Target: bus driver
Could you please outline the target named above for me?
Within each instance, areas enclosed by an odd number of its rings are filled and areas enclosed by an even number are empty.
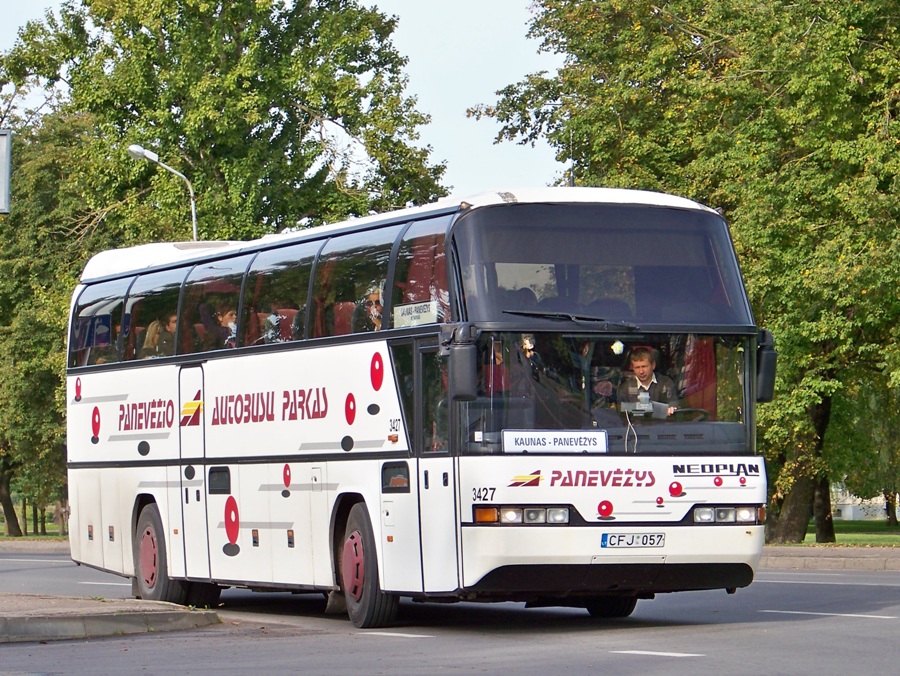
[[[641,392],[646,392],[649,396],[649,401],[669,404],[665,415],[670,416],[678,409],[678,393],[674,382],[671,378],[655,372],[656,364],[652,348],[644,346],[639,346],[632,349],[629,360],[631,369],[631,374],[625,374],[619,385],[617,395],[618,402],[634,403],[639,401]]]

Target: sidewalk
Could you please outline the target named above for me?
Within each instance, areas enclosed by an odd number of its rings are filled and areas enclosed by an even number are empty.
[[[173,604],[132,599],[107,600],[18,594],[0,594],[0,644],[12,642],[91,638],[149,632],[182,631],[219,623],[220,619],[214,610],[194,610]],[[793,569],[872,571],[900,571],[900,548],[814,546],[766,546],[759,567],[764,570]],[[40,541],[1,541],[0,553],[68,553],[68,544],[60,542]]]
[[[175,604],[134,599],[100,599],[0,593],[0,644],[15,642],[81,639],[164,631],[183,631],[220,623],[218,615],[214,610],[196,610]],[[53,541],[0,541],[0,554],[32,554],[69,553],[68,543]]]

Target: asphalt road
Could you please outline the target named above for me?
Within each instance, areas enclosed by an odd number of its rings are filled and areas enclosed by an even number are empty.
[[[520,604],[423,605],[403,602],[399,622],[388,630],[356,630],[345,618],[324,616],[322,597],[225,590],[219,612],[223,624],[193,631],[41,644],[0,645],[0,673],[118,674],[123,673],[264,673],[395,674],[451,673],[582,674],[718,674],[895,673],[893,649],[900,620],[900,571],[763,570],[750,587],[730,596],[722,592],[699,592],[663,595],[652,601],[640,601],[633,617],[616,621],[596,621],[579,609],[526,609]],[[122,599],[130,595],[130,585],[123,579],[72,564],[65,555],[0,554],[0,593],[47,593]]]

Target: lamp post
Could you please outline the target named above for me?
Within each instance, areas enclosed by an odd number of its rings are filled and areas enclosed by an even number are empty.
[[[187,185],[190,196],[193,238],[194,242],[198,240],[195,199],[193,188],[191,182],[184,175],[173,168],[160,161],[157,153],[148,150],[137,144],[131,144],[127,150],[128,154],[134,159],[143,159],[157,164],[163,168],[181,178]]]

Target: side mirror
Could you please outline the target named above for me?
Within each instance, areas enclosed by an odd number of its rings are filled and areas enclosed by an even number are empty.
[[[758,337],[757,348],[757,379],[756,396],[757,402],[764,403],[771,402],[774,397],[777,357],[777,353],[774,347],[774,338],[771,332],[767,330],[761,330]]]
[[[442,342],[448,356],[449,386],[451,401],[471,401],[476,399],[478,386],[477,377],[477,349],[475,343],[474,326],[463,324],[453,331],[452,337]]]

